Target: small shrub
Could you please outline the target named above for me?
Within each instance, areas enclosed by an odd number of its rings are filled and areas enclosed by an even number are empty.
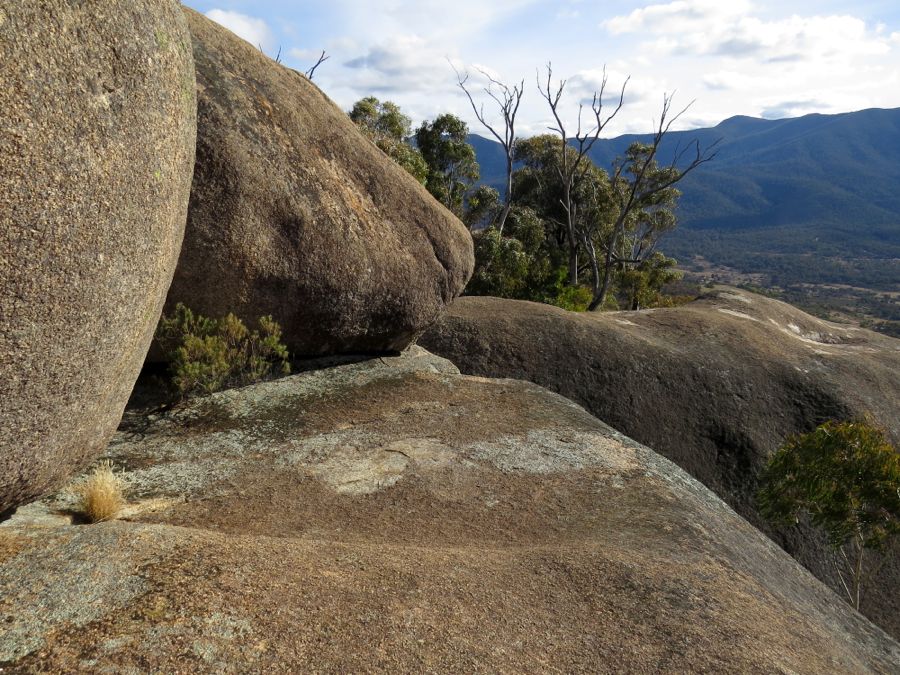
[[[172,315],[162,317],[155,335],[168,356],[173,387],[182,395],[198,393],[208,394],[227,387],[241,386],[262,380],[275,375],[290,373],[289,351],[281,342],[281,328],[269,315],[258,318],[258,330],[250,331],[241,320],[231,313],[220,319],[211,319],[194,313],[180,302]]]
[[[581,285],[577,286],[564,286],[560,285],[558,292],[553,298],[550,298],[550,303],[556,306],[570,311],[581,312],[586,311],[593,297],[591,289],[586,286]]]
[[[78,500],[77,509],[90,522],[95,523],[113,519],[117,516],[124,504],[123,489],[123,483],[120,477],[114,474],[111,463],[107,461],[100,464],[94,468],[93,472],[74,488],[74,492]]]
[[[848,599],[859,610],[862,585],[872,576],[874,570],[865,568],[864,557],[866,550],[883,551],[888,541],[900,533],[900,455],[887,439],[885,433],[868,420],[850,422],[827,422],[810,433],[790,436],[770,458],[761,476],[758,497],[761,514],[773,524],[790,524],[796,522],[800,513],[805,513],[814,525],[823,530],[837,555],[836,568]]]

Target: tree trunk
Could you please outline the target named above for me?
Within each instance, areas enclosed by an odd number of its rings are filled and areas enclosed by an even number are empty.
[[[596,250],[590,238],[586,235],[582,235],[582,245],[583,245],[591,267],[591,279],[592,295],[596,296],[599,286],[600,281],[599,266],[597,260]]]
[[[565,185],[565,200],[564,205],[566,213],[566,220],[569,249],[569,285],[574,287],[578,285],[578,243],[574,226],[573,209],[571,198],[571,184]]]
[[[511,156],[507,155],[507,171],[506,190],[504,202],[504,207],[498,222],[498,232],[502,235],[504,227],[512,205],[512,161]]]
[[[498,232],[502,235],[505,224],[511,209],[511,204],[507,203],[504,207],[498,220]]]
[[[608,294],[612,276],[613,260],[613,253],[616,247],[620,235],[620,231],[624,229],[624,216],[620,216],[614,226],[613,236],[607,251],[605,262],[604,276],[602,285],[599,294],[595,294],[595,297],[589,306],[589,311],[593,311],[605,305],[606,299]]]
[[[577,247],[570,238],[569,253],[569,260],[568,264],[569,268],[569,285],[574,287],[578,285],[578,262]]]

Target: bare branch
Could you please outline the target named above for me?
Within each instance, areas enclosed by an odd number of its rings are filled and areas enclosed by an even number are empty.
[[[467,97],[477,119],[503,147],[506,158],[506,191],[503,210],[499,217],[498,228],[501,233],[511,208],[513,184],[512,180],[514,147],[516,139],[515,128],[516,118],[524,91],[524,80],[510,87],[481,69],[476,70],[489,81],[488,87],[484,87],[484,91],[490,99],[494,101],[500,113],[503,124],[502,134],[488,121],[484,111],[484,105],[477,105],[467,84],[469,77],[469,73],[461,74],[449,59],[447,60],[457,77],[457,84]]]
[[[616,162],[614,166],[613,188],[620,195],[619,214],[614,225],[612,239],[607,251],[605,278],[599,293],[592,302],[589,309],[595,309],[603,304],[609,288],[614,251],[619,239],[623,234],[627,220],[636,210],[641,208],[657,195],[676,184],[692,171],[716,157],[720,139],[705,148],[701,148],[699,141],[695,140],[682,149],[677,145],[668,173],[656,174],[653,181],[647,176],[651,168],[656,166],[656,159],[661,143],[673,124],[689,109],[693,101],[675,115],[671,115],[673,96],[668,94],[663,97],[662,111],[652,141],[643,157]],[[627,190],[623,193],[620,188],[622,184],[622,174],[627,165],[633,176]],[[692,147],[694,151],[694,158],[686,167],[678,168],[684,156]],[[669,175],[661,180],[655,179],[662,175]]]
[[[325,53],[324,48],[317,60],[305,73],[306,77],[311,81],[313,80],[314,74],[317,68],[323,63],[331,57]]]

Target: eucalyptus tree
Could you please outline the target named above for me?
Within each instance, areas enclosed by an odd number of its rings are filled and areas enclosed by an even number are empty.
[[[676,147],[671,162],[665,166],[660,166],[657,161],[660,145],[673,124],[689,109],[691,103],[675,115],[671,115],[672,96],[664,95],[662,109],[656,129],[649,144],[633,144],[624,157],[616,161],[611,181],[616,202],[617,214],[613,224],[611,238],[605,252],[604,277],[589,306],[589,311],[604,307],[613,277],[614,261],[619,241],[632,219],[643,209],[652,208],[655,201],[691,172],[716,156],[719,139],[703,149],[696,139],[683,148]]]
[[[900,534],[900,453],[888,440],[884,431],[866,420],[846,422],[829,421],[809,433],[790,436],[770,457],[760,477],[760,489],[757,495],[761,514],[773,524],[789,525],[798,522],[801,513],[825,533],[836,554],[836,569],[849,602],[858,610],[864,585],[878,568],[866,566],[866,551],[887,551],[889,541]]]
[[[581,238],[577,231],[576,220],[578,204],[574,194],[575,184],[591,169],[589,154],[602,132],[622,108],[628,77],[623,84],[617,103],[610,113],[604,116],[604,105],[603,101],[608,80],[605,67],[599,89],[593,93],[590,107],[591,115],[587,124],[583,124],[584,105],[579,103],[575,136],[569,137],[560,106],[567,82],[563,79],[553,86],[552,64],[548,63],[546,70],[546,81],[542,81],[538,72],[537,85],[542,97],[547,101],[556,125],[549,129],[557,134],[560,148],[559,163],[556,168],[562,187],[562,204],[567,232],[569,285],[577,286],[579,281],[578,251]],[[570,146],[575,153],[567,151]]]
[[[430,193],[461,219],[464,214],[465,196],[479,177],[479,168],[474,149],[468,142],[468,128],[465,122],[452,114],[442,114],[432,122],[424,121],[415,134],[416,145],[427,166],[427,179],[425,184]]]
[[[499,193],[495,188],[487,185],[481,185],[466,195],[466,204],[462,219],[465,225],[472,231],[485,229],[493,224],[502,209]]]

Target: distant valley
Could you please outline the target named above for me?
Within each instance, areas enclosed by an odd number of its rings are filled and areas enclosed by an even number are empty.
[[[895,335],[900,334],[900,109],[871,109],[836,115],[814,114],[792,119],[770,120],[736,116],[712,128],[670,133],[661,149],[660,162],[670,162],[676,150],[696,140],[705,146],[721,138],[718,156],[686,178],[680,185],[683,195],[679,208],[679,228],[662,244],[665,252],[677,258],[691,280],[714,280],[759,287],[829,319],[857,321]],[[499,144],[474,134],[470,138],[481,167],[482,181],[502,190],[504,166]],[[633,141],[649,141],[649,135],[629,135],[599,140],[591,154],[597,165],[608,169]]]

